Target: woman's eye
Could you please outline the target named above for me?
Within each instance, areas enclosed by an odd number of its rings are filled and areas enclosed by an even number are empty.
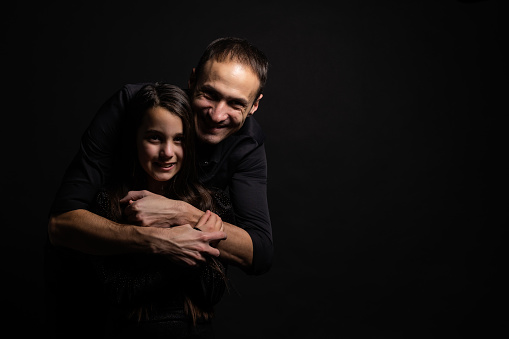
[[[151,135],[147,137],[148,140],[152,142],[162,141],[161,140],[161,138],[157,135]]]

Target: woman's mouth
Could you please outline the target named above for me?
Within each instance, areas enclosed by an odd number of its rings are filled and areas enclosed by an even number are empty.
[[[156,162],[155,165],[160,168],[164,170],[168,170],[172,169],[175,165],[177,163],[162,163]]]

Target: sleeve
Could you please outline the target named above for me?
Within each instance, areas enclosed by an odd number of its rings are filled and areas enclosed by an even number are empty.
[[[247,273],[257,275],[262,274],[268,271],[272,265],[273,249],[272,231],[267,198],[267,165],[265,148],[262,143],[241,159],[230,181],[230,196],[235,213],[236,225],[244,229],[250,235],[253,242],[253,264],[252,271]]]
[[[88,209],[93,202],[100,187],[104,187],[111,174],[113,163],[113,157],[120,141],[121,135],[121,129],[126,117],[127,104],[132,96],[131,88],[127,85],[118,91],[103,104],[82,136],[79,150],[68,167],[65,173],[55,197],[51,209],[51,213],[61,213],[78,209]]]

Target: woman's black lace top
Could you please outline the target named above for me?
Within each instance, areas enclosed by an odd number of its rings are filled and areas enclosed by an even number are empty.
[[[220,300],[226,289],[226,265],[217,260],[215,268],[212,261],[197,268],[183,266],[173,262],[165,256],[150,254],[124,254],[126,255],[102,256],[93,256],[92,258],[96,273],[104,288],[104,293],[114,307],[128,309],[143,308],[154,310],[158,309],[183,308],[185,296],[189,297],[194,303],[206,309],[210,309]],[[234,216],[232,208],[227,196],[219,191],[213,195],[216,207],[214,212],[220,216],[223,221],[234,222]],[[107,192],[101,191],[97,196],[93,212],[111,220],[110,198]]]

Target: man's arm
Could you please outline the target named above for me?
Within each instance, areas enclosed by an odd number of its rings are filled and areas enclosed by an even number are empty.
[[[224,230],[228,236],[227,240],[220,242],[217,247],[221,252],[222,258],[252,274],[261,274],[269,270],[272,263],[273,249],[271,226],[268,209],[266,185],[266,178],[267,172],[264,147],[260,146],[239,163],[230,181],[230,195],[236,219],[237,226],[224,222]],[[204,212],[185,202],[173,200],[145,191],[132,191],[120,201],[125,203],[130,202],[125,213],[130,217],[130,221],[148,226],[166,227],[170,225],[187,224],[195,225],[198,219]]]
[[[192,265],[199,261],[203,261],[203,255],[218,255],[218,250],[208,245],[211,241],[216,242],[225,237],[225,233],[205,234],[194,229],[189,225],[171,229],[161,229],[118,224],[88,211],[91,204],[95,201],[98,187],[103,187],[112,175],[114,155],[119,152],[118,145],[121,138],[121,128],[128,112],[128,106],[131,99],[144,84],[132,84],[123,86],[102,105],[82,137],[79,151],[67,169],[52,206],[48,229],[49,239],[53,245],[65,247],[91,254],[114,254],[132,252],[167,254],[172,259]],[[204,221],[204,225],[208,225],[210,221]]]
[[[250,236],[244,229],[228,223],[224,223],[224,230],[230,240],[231,241],[221,241],[217,247],[221,253],[221,258],[233,263],[247,271],[251,269],[253,261],[253,244]]]
[[[51,208],[51,213],[55,214],[78,209],[87,209],[95,201],[98,188],[103,187],[110,179],[114,175],[113,171],[114,157],[119,151],[119,144],[122,139],[121,131],[127,115],[129,102],[142,85],[125,85],[102,104],[81,138],[79,150],[66,170]]]
[[[212,232],[201,232],[188,225],[170,228],[147,227],[119,224],[85,210],[80,209],[51,216],[48,226],[49,241],[56,246],[62,246],[86,253],[91,254],[103,255],[129,253],[153,253],[167,256],[172,261],[189,265],[194,265],[205,260],[205,255],[219,256],[219,250],[209,245],[213,242],[226,239],[226,234],[220,231]],[[209,217],[205,214],[199,222],[205,227],[213,227],[214,221],[205,220]]]
[[[200,219],[206,213],[183,201],[169,199],[163,196],[145,190],[143,191],[131,191],[120,201],[129,204],[125,211],[129,217],[131,222],[139,223],[144,226],[159,227],[165,227],[184,224],[197,225]],[[247,232],[237,226],[223,222],[224,232],[228,235],[227,239],[220,242],[217,246],[221,253],[221,258],[231,263],[244,269],[248,269],[252,265],[253,249],[251,238]],[[215,232],[220,227],[210,224],[197,226],[204,232]]]
[[[246,232],[250,236],[252,243],[253,258],[249,273],[258,275],[267,272],[270,268],[272,264],[273,252],[272,229],[268,205],[267,188],[267,164],[265,150],[265,146],[261,144],[243,157],[237,164],[236,168],[229,181],[229,190],[231,202],[235,213],[235,223]]]

